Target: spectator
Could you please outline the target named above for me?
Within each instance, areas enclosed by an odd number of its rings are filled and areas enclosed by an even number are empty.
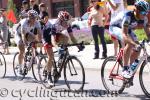
[[[43,12],[47,12],[47,8],[45,3],[40,3],[39,5],[40,15],[39,13],[40,20],[43,15]]]
[[[30,0],[30,9],[32,9],[38,12],[39,15],[40,13],[39,7],[36,3],[36,0]]]
[[[117,51],[118,47],[118,40],[116,38],[113,34],[115,34],[112,32],[116,32],[115,29],[116,26],[111,26],[111,24],[117,15],[118,14],[122,12],[126,11],[125,6],[126,6],[126,2],[122,0],[107,0],[108,2],[108,6],[110,9],[111,13],[111,17],[109,29],[109,34],[110,32],[112,40],[114,43],[114,56],[117,56],[117,53],[118,49]]]
[[[4,48],[4,52],[2,53],[7,54],[9,54],[8,44],[7,39],[8,41],[8,29],[6,17],[4,15],[4,9],[1,9],[0,12],[0,30],[1,34],[0,35],[0,40],[1,38],[2,42],[5,42]]]
[[[28,14],[27,13],[29,9],[29,5],[27,0],[23,0],[22,3],[22,10],[19,16],[21,19],[29,17],[28,16]]]
[[[99,51],[100,53],[99,48],[98,37],[99,35],[103,48],[102,59],[106,58],[107,56],[107,49],[105,40],[104,35],[104,26],[106,23],[108,19],[107,9],[106,11],[105,7],[99,6],[96,1],[92,0],[91,1],[92,4],[93,2],[93,7],[90,8],[91,10],[89,14],[88,22],[91,27],[93,37],[95,44],[95,52],[94,59],[98,59],[99,57]],[[105,21],[103,23],[103,16],[105,17]]]

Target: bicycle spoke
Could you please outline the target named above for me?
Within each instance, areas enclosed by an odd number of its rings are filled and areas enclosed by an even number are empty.
[[[119,91],[123,86],[123,77],[121,75],[122,70],[121,65],[117,62],[116,61],[116,57],[110,57],[106,59],[105,60],[103,63],[101,71],[101,76],[103,84],[106,90],[111,91]]]
[[[81,63],[77,58],[73,56],[71,59],[67,60],[67,62],[64,69],[64,75],[65,81],[67,85],[67,86],[69,89],[75,91],[73,90],[78,90],[83,89],[83,88],[85,81],[85,74],[84,69]]]

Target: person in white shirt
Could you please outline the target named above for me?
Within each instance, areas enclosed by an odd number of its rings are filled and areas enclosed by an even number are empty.
[[[114,32],[115,26],[112,26],[113,18],[114,20],[116,16],[120,13],[122,13],[126,11],[126,3],[127,5],[126,1],[122,0],[107,0],[108,2],[108,6],[110,9],[111,13],[111,17],[110,22],[109,31],[111,35],[112,40],[114,43],[114,56],[117,56],[117,53],[118,49],[117,51],[118,47],[118,41],[114,35],[112,35],[116,33],[114,33],[115,31]]]

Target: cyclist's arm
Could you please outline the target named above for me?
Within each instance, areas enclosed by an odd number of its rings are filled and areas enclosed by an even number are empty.
[[[118,6],[119,8],[120,3],[116,3],[115,5],[110,1],[112,0],[107,0],[113,10],[117,10]]]
[[[25,29],[22,27],[21,28],[21,35],[23,36],[21,36],[24,43],[27,44],[27,40],[26,37],[27,33]]]
[[[55,35],[51,35],[51,42],[53,46],[57,49],[59,48],[55,40]]]
[[[135,46],[137,46],[137,45],[131,38],[128,34],[130,33],[128,33],[130,20],[131,20],[130,17],[126,16],[125,16],[123,20],[122,27],[123,38],[125,43],[131,44]]]

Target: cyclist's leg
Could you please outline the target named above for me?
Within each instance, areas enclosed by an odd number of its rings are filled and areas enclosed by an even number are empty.
[[[135,60],[136,59],[137,59],[140,54],[140,52],[137,52],[134,50],[133,49],[130,57],[130,66]],[[135,32],[131,32],[130,36],[138,45],[138,40],[135,34],[133,33]]]
[[[18,60],[20,67],[23,63],[23,59],[25,50],[25,46],[21,38],[21,34],[17,32],[15,34],[15,41],[19,50]]]
[[[17,45],[19,49],[19,53],[18,57],[19,65],[22,65],[23,63],[24,54],[25,50],[25,46],[23,42],[22,41],[21,39]]]
[[[46,65],[46,69],[48,73],[51,72],[52,66],[52,61],[54,57],[52,47],[53,46],[47,43],[45,45],[44,43],[44,48],[46,53],[48,57],[48,61]]]
[[[111,35],[111,40],[113,41],[114,45],[114,56],[117,56],[118,50],[118,42],[115,36]]]
[[[118,47],[118,42],[119,40],[122,48],[125,46],[123,39],[122,33],[122,29],[118,27],[114,26],[110,26],[109,30],[110,32],[110,34],[112,38],[116,43],[115,46],[116,44],[115,48]],[[117,50],[116,49],[116,51],[117,51]]]
[[[73,32],[71,28],[71,25],[70,28],[69,26],[67,30],[70,38],[73,43],[77,43],[77,41],[73,34]]]
[[[58,33],[56,36],[56,42],[59,44],[67,44],[69,40],[68,36],[64,35],[65,34]]]

